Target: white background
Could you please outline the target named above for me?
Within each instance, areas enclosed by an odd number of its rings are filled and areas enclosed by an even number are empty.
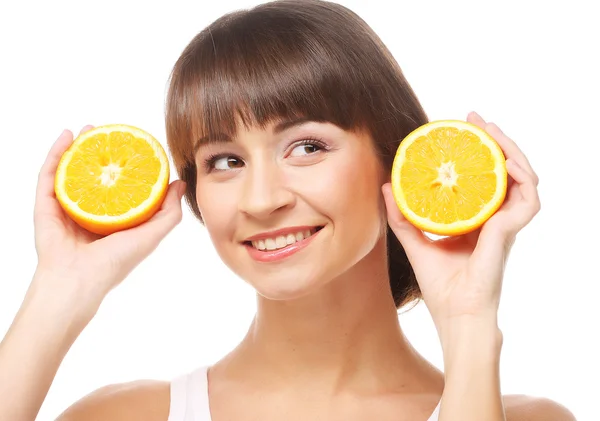
[[[559,8],[558,2],[412,1],[383,2],[385,1],[344,1],[370,24],[394,53],[431,119],[465,118],[470,109],[495,122],[524,149],[541,178],[542,211],[520,237],[514,249],[506,276],[500,319],[505,339],[502,356],[503,391],[549,397],[566,405],[581,420],[599,420],[599,330],[598,213],[599,172],[591,166],[599,164],[600,32],[591,2],[572,0]],[[255,4],[247,1],[176,1],[150,2],[119,0],[96,2],[41,1],[3,2],[0,8],[0,164],[2,240],[0,244],[0,335],[8,329],[37,263],[33,243],[32,210],[37,173],[51,144],[65,127],[77,132],[85,124],[127,123],[147,129],[165,144],[163,110],[168,74],[181,51],[197,32],[223,13]],[[106,300],[100,312],[74,345],[60,369],[38,419],[50,420],[79,397],[102,385],[140,378],[166,379],[218,359],[241,339],[256,308],[252,290],[222,266],[203,228],[186,208],[183,222],[145,262]],[[400,317],[407,334],[421,352],[441,368],[441,354],[434,329],[423,304]]]

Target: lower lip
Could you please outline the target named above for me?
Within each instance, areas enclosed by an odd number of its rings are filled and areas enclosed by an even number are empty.
[[[318,235],[321,230],[319,230],[307,238],[296,242],[284,248],[275,250],[268,251],[266,250],[262,251],[255,248],[251,245],[245,245],[250,256],[255,260],[261,262],[273,262],[282,260],[292,255],[301,250],[311,243],[312,240]]]

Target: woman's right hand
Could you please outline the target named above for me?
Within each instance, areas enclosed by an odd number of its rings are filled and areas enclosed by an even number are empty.
[[[95,314],[107,293],[124,279],[130,271],[155,249],[160,242],[181,219],[181,199],[185,184],[179,180],[172,183],[161,208],[150,220],[134,228],[103,237],[93,234],[78,226],[66,215],[55,196],[54,183],[56,169],[63,154],[73,142],[73,133],[65,130],[52,147],[39,174],[34,212],[35,244],[38,256],[37,270],[21,306],[12,324],[0,345],[0,420],[33,421],[36,417],[63,358],[82,330]],[[86,126],[82,131],[90,130],[91,126]]]
[[[156,248],[164,237],[180,222],[182,215],[181,200],[186,184],[179,179],[171,184],[161,209],[148,221],[136,227],[103,237],[83,229],[67,216],[57,200],[54,191],[55,172],[63,154],[73,142],[73,134],[66,129],[59,137],[50,150],[39,174],[34,211],[35,243],[38,259],[38,264],[33,283],[53,283],[53,285],[39,285],[44,291],[50,289],[54,295],[63,292],[75,298],[89,309],[93,314],[107,293],[124,279],[136,266]],[[93,126],[85,126],[80,133],[90,130]]]

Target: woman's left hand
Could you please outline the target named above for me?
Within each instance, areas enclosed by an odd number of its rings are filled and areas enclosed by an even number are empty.
[[[413,268],[425,302],[439,331],[455,320],[467,318],[496,320],[505,265],[511,248],[519,231],[530,222],[541,208],[537,190],[538,178],[527,159],[518,146],[493,123],[488,123],[474,112],[469,114],[467,121],[481,127],[495,139],[504,152],[509,176],[507,194],[503,205],[481,228],[469,234],[432,241],[403,217],[396,204],[389,183],[383,186],[389,224],[404,248]]]

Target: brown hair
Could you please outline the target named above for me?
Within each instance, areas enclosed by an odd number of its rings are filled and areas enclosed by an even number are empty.
[[[178,174],[187,184],[186,201],[197,218],[202,220],[196,200],[195,140],[208,134],[224,133],[230,135],[236,134],[236,116],[245,125],[264,125],[278,118],[304,117],[316,121],[327,121],[347,130],[366,129],[374,141],[377,152],[386,171],[390,171],[399,142],[410,132],[427,121],[427,116],[392,55],[372,29],[353,12],[338,4],[316,0],[281,0],[260,5],[252,9],[231,13],[219,18],[197,35],[186,47],[173,68],[166,102],[166,129],[168,142]],[[420,293],[412,268],[400,243],[388,227],[387,237],[390,286],[397,307],[419,298]]]

